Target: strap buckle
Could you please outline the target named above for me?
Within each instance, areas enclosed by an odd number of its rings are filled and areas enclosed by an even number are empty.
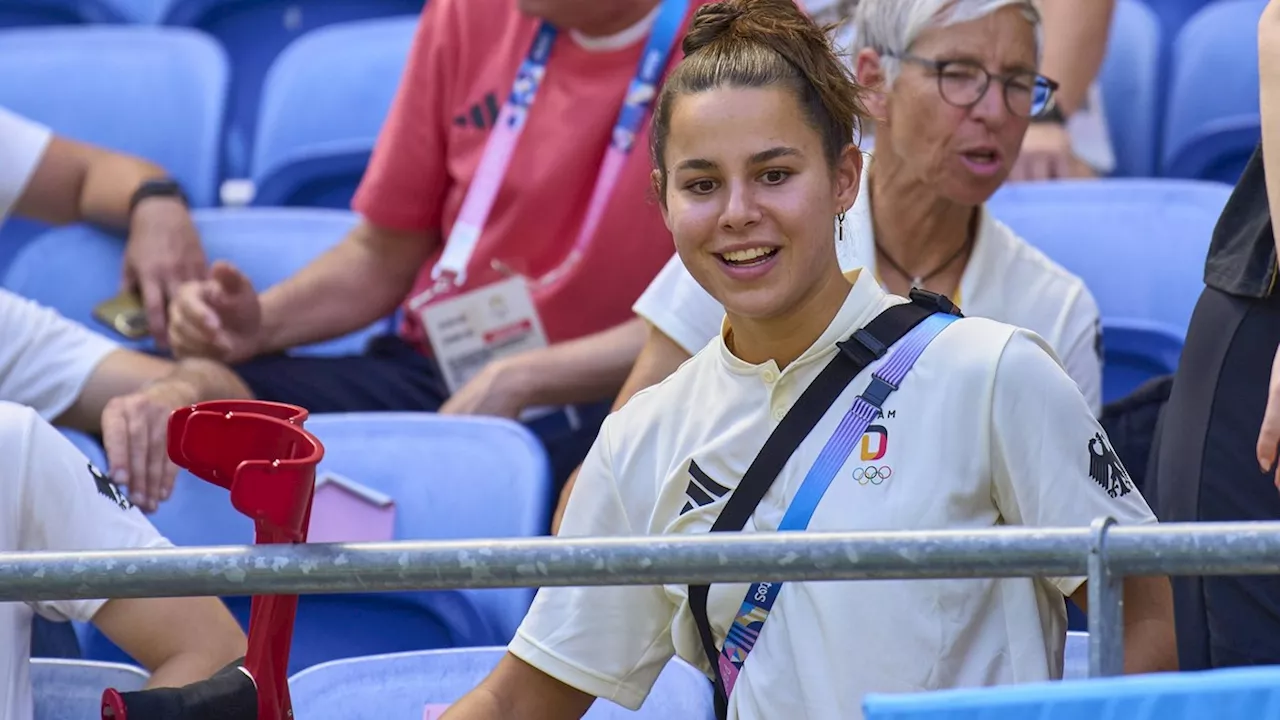
[[[874,407],[879,411],[882,410],[884,403],[889,395],[894,391],[898,389],[898,386],[879,376],[879,374],[873,374],[870,383],[861,396],[864,400]]]
[[[861,368],[867,366],[884,356],[889,348],[864,328],[857,330],[849,339],[837,343],[838,349]]]
[[[914,303],[928,309],[945,314],[963,317],[959,307],[953,303],[950,299],[943,295],[919,288],[911,288],[908,298]]]

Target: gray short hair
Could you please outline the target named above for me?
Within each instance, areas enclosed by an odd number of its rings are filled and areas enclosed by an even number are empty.
[[[1007,7],[1018,7],[1033,27],[1035,34],[1036,61],[1039,65],[1042,48],[1042,22],[1037,0],[858,0],[854,14],[856,33],[853,49],[853,55],[865,48],[873,49],[882,54],[900,55],[908,51],[921,34],[930,29],[946,27],[982,18]],[[882,61],[887,83],[891,85],[899,69],[898,60],[889,56]]]

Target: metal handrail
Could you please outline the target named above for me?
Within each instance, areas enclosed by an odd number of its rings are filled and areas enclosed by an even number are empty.
[[[1213,575],[1280,574],[1280,522],[1118,526],[1105,517],[1087,528],[1004,527],[978,530],[748,533],[612,538],[556,538],[204,547],[82,552],[0,552],[0,601],[218,595],[354,593],[441,589],[803,581],[1047,576],[1089,578],[1090,676],[1118,675],[1123,665],[1122,580],[1127,575]]]

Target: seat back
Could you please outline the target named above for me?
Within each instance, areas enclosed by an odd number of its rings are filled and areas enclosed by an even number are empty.
[[[316,666],[290,678],[290,689],[297,718],[339,717],[352,720],[381,720],[385,718],[422,718],[426,705],[443,705],[455,702],[482,681],[504,655],[505,648],[493,647],[432,651],[386,655],[337,661]],[[675,658],[664,669],[640,711],[632,712],[606,700],[597,700],[584,717],[588,720],[635,718],[706,720],[714,717],[711,686],[701,672]]]
[[[114,23],[126,21],[128,14],[123,7],[119,7],[109,0],[4,0],[0,5],[0,28],[23,27],[91,23]]]
[[[159,14],[163,24],[198,28],[212,35],[226,48],[232,60],[233,81],[225,140],[226,169],[230,177],[247,177],[263,79],[278,54],[294,40],[315,29],[347,21],[419,13],[424,5],[424,0],[168,0],[168,4]]]
[[[1234,185],[1260,138],[1259,83],[1257,44],[1257,25],[1266,0],[1220,0],[1206,6],[1187,21],[1173,43],[1162,164],[1165,176],[1214,180]]]
[[[1155,174],[1158,137],[1158,123],[1161,46],[1161,31],[1159,21],[1154,11],[1139,0],[1117,0],[1107,51],[1099,77],[1110,139],[1116,161],[1113,175],[1121,177],[1145,177]]]
[[[59,135],[152,160],[182,182],[195,206],[215,204],[218,175],[218,144],[223,120],[228,75],[226,55],[211,38],[187,30],[118,25],[10,29],[0,32],[0,106],[47,126]],[[24,219],[10,219],[0,230],[0,270],[4,269],[20,248],[48,226]]]
[[[1003,187],[987,205],[991,213],[1066,269],[1082,278],[1097,301],[1104,321],[1135,321],[1160,323],[1183,335],[1203,287],[1204,264],[1212,232],[1232,189],[1220,183],[1170,180],[1115,179],[1111,180],[1016,184]]]
[[[210,261],[224,258],[242,269],[259,292],[284,280],[335,244],[358,222],[355,214],[333,210],[255,209],[208,209],[194,212],[195,222]],[[124,246],[123,240],[87,226],[70,226],[47,231],[23,248],[3,275],[3,287],[53,308],[75,321],[100,330],[101,326],[92,316],[93,307],[118,293]],[[291,351],[303,355],[359,354],[370,337],[390,329],[389,321],[379,321],[355,333]],[[125,345],[141,349],[154,347],[150,339],[128,341],[116,337]]]
[[[1172,374],[1176,371],[1184,342],[1184,332],[1161,323],[1132,320],[1108,320],[1103,323],[1104,366],[1103,393],[1104,403],[1126,397],[1144,383],[1153,378]]]
[[[84,660],[72,660],[33,658],[30,662],[30,673],[34,698],[34,720],[97,720],[101,715],[101,699],[104,688],[113,687],[126,691],[142,690],[148,679],[148,674],[137,666]]]
[[[1215,720],[1256,720],[1275,716],[1280,703],[1280,668],[1271,667],[1141,675],[1090,680],[1086,682],[1054,682],[900,695],[868,695],[864,702],[865,720],[1056,720],[1189,720],[1193,718],[1211,718]]]
[[[398,87],[418,20],[417,15],[337,24],[310,32],[290,44],[273,63],[263,86],[250,174],[254,184],[254,204],[268,206],[300,206],[348,208]]]

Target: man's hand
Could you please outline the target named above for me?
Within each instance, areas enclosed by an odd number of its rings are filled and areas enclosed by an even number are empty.
[[[206,257],[190,215],[184,204],[173,197],[150,197],[139,202],[132,215],[123,268],[122,289],[138,291],[146,311],[149,331],[162,347],[167,344],[167,305],[177,294],[181,285],[185,282],[204,279],[208,270]]]
[[[198,357],[214,359],[229,364],[249,359],[258,353],[262,321],[262,311],[259,297],[248,278],[230,263],[218,260],[211,269],[209,279],[184,284],[170,308],[169,325],[169,341],[176,357]]]
[[[1033,123],[1027,130],[1018,159],[1010,176],[1010,181],[1039,181],[1091,176],[1091,172],[1074,154],[1071,138],[1065,126],[1054,123]]]
[[[528,383],[520,365],[521,356],[516,356],[492,361],[459,390],[440,408],[439,413],[446,415],[481,415],[516,419],[528,404],[527,399]]]
[[[1276,468],[1277,451],[1280,444],[1280,348],[1278,348],[1273,362],[1264,417],[1257,442],[1256,452],[1261,471],[1265,473],[1276,471],[1275,483],[1280,490],[1280,469]]]
[[[129,395],[117,397],[108,402],[102,413],[102,434],[112,480],[118,484],[127,487],[130,500],[146,513],[154,512],[160,503],[170,497],[178,469],[168,457],[166,436],[169,417],[175,409],[192,404],[198,400],[197,391],[186,383],[174,380],[162,380]]]

